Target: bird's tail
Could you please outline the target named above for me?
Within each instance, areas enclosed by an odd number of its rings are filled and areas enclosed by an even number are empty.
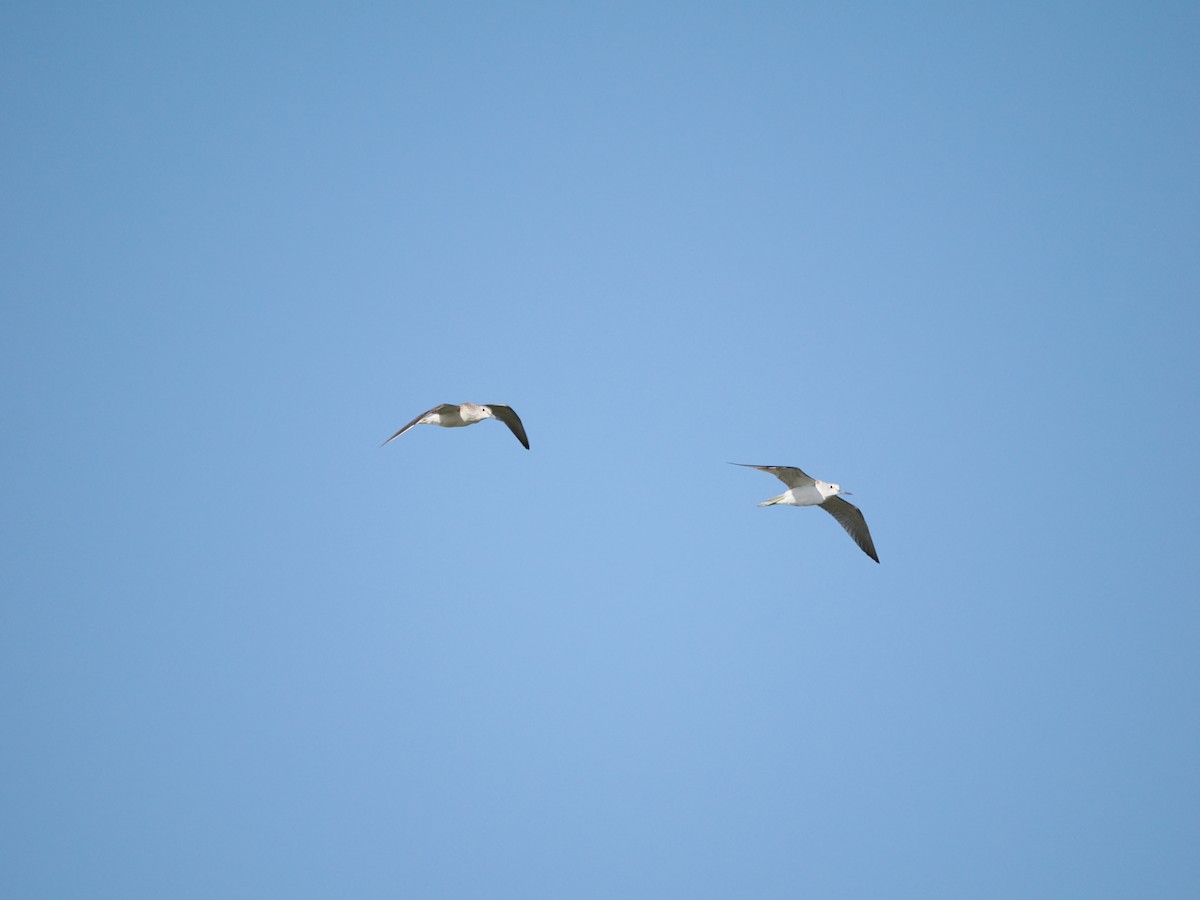
[[[778,503],[782,500],[784,495],[780,495],[765,501],[758,503],[757,506],[761,507],[779,504]]]

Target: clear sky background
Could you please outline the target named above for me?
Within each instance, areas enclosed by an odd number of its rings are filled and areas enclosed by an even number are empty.
[[[1195,3],[84,3],[10,2],[0,11],[2,492],[0,496],[0,895],[9,898],[1197,897],[1200,892],[1200,628],[1196,461],[1200,456],[1200,10]],[[883,561],[877,566],[821,510],[755,507],[783,487],[732,462],[795,465],[855,492]],[[510,403],[528,427],[529,452],[495,421],[458,431],[419,427],[381,450],[392,431],[435,403]]]

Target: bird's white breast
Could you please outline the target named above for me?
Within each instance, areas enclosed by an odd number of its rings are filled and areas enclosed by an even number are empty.
[[[788,498],[787,505],[805,506],[808,505],[818,505],[826,499],[826,495],[823,495],[816,484],[789,489],[785,494]]]

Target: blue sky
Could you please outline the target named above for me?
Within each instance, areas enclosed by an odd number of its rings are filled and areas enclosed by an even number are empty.
[[[1200,765],[1196,486],[1200,256],[1200,12],[1190,3],[849,4],[366,4],[8,4],[0,14],[3,445],[0,590],[0,840],[4,897],[1195,897],[1200,890]],[[794,465],[852,490],[876,538],[878,567],[821,511],[755,506],[781,489],[771,477],[727,462]],[[496,422],[461,430],[418,428],[380,449],[393,430],[434,403],[506,402],[525,419],[529,452]]]

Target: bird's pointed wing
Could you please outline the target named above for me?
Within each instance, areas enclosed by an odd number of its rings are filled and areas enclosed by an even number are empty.
[[[834,517],[864,552],[878,563],[878,557],[864,517],[857,507],[837,496],[832,496],[825,500],[820,506]]]
[[[494,416],[505,424],[527,450],[530,446],[523,424],[515,411],[510,407],[504,405],[488,404]]]
[[[813,485],[816,481],[798,468],[783,466],[768,466],[745,464],[734,464],[741,466],[757,469],[774,475],[790,488],[798,488]]]
[[[426,416],[435,412],[442,413],[454,408],[455,404],[439,404],[439,405],[425,411],[414,418],[402,427],[384,442],[381,446],[383,446],[395,439],[417,424]]]

